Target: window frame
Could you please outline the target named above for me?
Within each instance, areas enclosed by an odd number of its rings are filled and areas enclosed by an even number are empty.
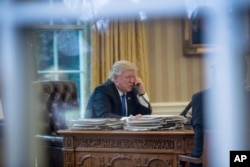
[[[58,78],[58,74],[70,74],[74,73],[79,74],[79,89],[77,93],[78,93],[78,100],[80,107],[81,117],[83,118],[86,105],[87,105],[88,98],[91,92],[91,78],[90,80],[91,65],[90,60],[91,62],[91,56],[90,49],[91,45],[90,30],[90,26],[89,24],[79,25],[65,25],[61,24],[63,25],[36,25],[31,27],[31,34],[37,30],[47,31],[66,30],[78,30],[82,31],[82,34],[79,34],[78,38],[79,40],[79,70],[61,70],[57,67],[59,67],[57,63],[52,66],[56,68],[52,70],[41,70],[37,69],[36,72],[37,76],[44,74],[53,74],[57,75],[57,78],[53,78],[56,80],[60,79]],[[83,43],[84,38],[86,42],[87,47],[86,45],[87,50],[84,52],[81,46],[85,45]],[[58,55],[53,54],[54,60],[58,62]],[[33,44],[35,39],[32,35],[31,39]],[[53,44],[54,42],[54,36],[53,38]],[[34,56],[34,59],[36,59],[36,56]],[[82,36],[82,38],[79,37]],[[36,78],[39,79],[39,77]]]

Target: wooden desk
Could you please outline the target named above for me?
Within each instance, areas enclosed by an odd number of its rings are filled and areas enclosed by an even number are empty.
[[[134,167],[177,167],[177,154],[186,154],[190,153],[194,145],[193,140],[194,134],[193,130],[176,130],[154,131],[134,132],[130,131],[116,130],[110,131],[106,130],[100,131],[86,131],[64,130],[60,130],[59,132],[64,138],[64,166],[67,167]]]

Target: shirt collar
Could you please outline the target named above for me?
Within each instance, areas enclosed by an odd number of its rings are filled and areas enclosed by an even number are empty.
[[[119,95],[119,96],[123,96],[121,95],[125,94],[127,93],[124,93],[117,88]]]

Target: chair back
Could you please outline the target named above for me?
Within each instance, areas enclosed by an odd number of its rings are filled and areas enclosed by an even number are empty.
[[[32,83],[35,95],[36,104],[37,104],[35,108],[36,114],[38,118],[38,128],[44,133],[48,135],[57,135],[57,131],[60,129],[67,129],[67,120],[74,117],[79,118],[80,114],[79,109],[79,104],[77,98],[77,89],[75,83],[71,81],[67,81],[36,81]]]

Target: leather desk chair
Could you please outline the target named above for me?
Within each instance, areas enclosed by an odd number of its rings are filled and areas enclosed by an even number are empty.
[[[209,167],[208,160],[207,162],[208,157],[207,159],[208,154],[207,154],[209,150],[208,145],[209,145],[208,142],[208,132],[205,131],[204,134],[204,143],[202,156],[198,158],[190,156],[191,155],[178,155],[177,158],[178,163],[178,167],[189,167],[190,165],[190,163],[197,164],[202,164],[202,167]]]
[[[80,118],[79,105],[77,98],[77,90],[74,82],[68,81],[36,81],[32,83],[33,93],[35,98],[33,98],[37,104],[34,110],[35,110],[37,118],[36,119],[37,129],[36,129],[38,133],[35,137],[35,141],[37,142],[37,146],[40,150],[44,151],[44,158],[41,158],[41,153],[37,152],[36,161],[37,167],[45,167],[43,166],[52,167],[63,167],[63,138],[56,132],[60,129],[67,129],[67,120],[69,119]]]

